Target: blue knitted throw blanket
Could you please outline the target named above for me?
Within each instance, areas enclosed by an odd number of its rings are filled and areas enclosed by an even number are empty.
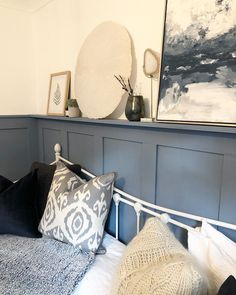
[[[64,295],[71,294],[78,283],[84,276],[89,267],[94,261],[94,254],[90,253],[84,253],[70,245],[47,238],[34,239],[5,235],[0,235],[0,295]]]

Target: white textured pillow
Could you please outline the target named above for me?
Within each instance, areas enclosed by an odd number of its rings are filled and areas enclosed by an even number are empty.
[[[198,269],[187,250],[183,247],[166,225],[156,218],[149,218],[144,227],[136,237],[130,242],[125,251],[117,277],[114,285],[113,294],[120,295],[135,295],[139,294],[148,295],[173,295],[171,294],[180,295],[204,295],[207,291],[207,285]]]
[[[177,256],[170,259],[166,261],[161,261],[158,263],[151,264],[145,268],[143,268],[133,273],[125,282],[125,284],[120,285],[119,291],[114,294],[125,295],[194,295],[207,295],[207,287],[202,275],[189,255],[185,256]]]
[[[211,238],[207,237],[200,232],[196,231],[188,233],[188,247],[191,254],[196,257],[196,258],[201,265],[208,273],[209,278],[212,283],[212,288],[211,293],[216,294],[222,284],[227,278],[230,274],[236,276],[236,265],[235,260],[234,262],[235,257],[230,257],[224,250],[211,240]]]
[[[200,230],[205,236],[209,238],[220,248],[232,259],[236,262],[236,243],[231,240],[222,233],[217,230],[212,226],[205,221],[203,221]]]
[[[146,222],[144,228],[133,239],[128,245],[124,254],[120,270],[120,278],[122,279],[127,277],[141,268],[148,266],[153,263],[157,263],[160,261],[165,261],[169,260],[169,257],[173,257],[175,255],[186,255],[186,251],[179,241],[177,241],[173,234],[169,229],[168,226],[156,218],[149,218]]]

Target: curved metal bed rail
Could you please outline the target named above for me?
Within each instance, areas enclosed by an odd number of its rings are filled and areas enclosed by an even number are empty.
[[[150,203],[139,198],[131,195],[115,187],[114,187],[113,191],[114,191],[113,199],[115,204],[116,212],[116,240],[119,236],[119,208],[120,202],[124,203],[134,208],[136,214],[137,226],[137,234],[140,230],[140,215],[142,211],[156,217],[161,218],[164,222],[168,222],[177,226],[183,228],[188,231],[194,231],[195,229],[185,224],[175,220],[169,216],[169,214],[177,216],[182,217],[196,221],[206,221],[210,224],[222,227],[233,230],[236,230],[236,224],[233,224],[200,216],[167,208]],[[61,147],[58,142],[54,147],[55,157],[56,159],[55,164],[59,159],[69,164],[74,164],[61,156]],[[97,176],[83,168],[80,170],[86,175],[93,178]],[[156,211],[163,212],[162,214],[156,212]]]

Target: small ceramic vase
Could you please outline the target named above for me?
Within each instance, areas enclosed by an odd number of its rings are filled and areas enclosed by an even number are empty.
[[[79,117],[80,115],[80,111],[78,107],[70,107],[69,105],[68,109],[68,113],[69,117]]]

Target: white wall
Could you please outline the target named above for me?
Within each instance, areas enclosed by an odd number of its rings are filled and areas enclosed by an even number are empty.
[[[33,15],[33,24],[36,71],[35,98],[37,102],[37,112],[45,115],[47,102],[49,79],[50,73],[68,70],[72,71],[72,88],[71,95],[74,96],[74,74],[78,53],[87,35],[101,22],[110,20],[124,25],[128,30],[133,40],[136,63],[134,69],[137,73],[137,83],[142,84],[142,93],[144,97],[150,98],[150,80],[144,76],[142,68],[144,49],[151,48],[160,52],[162,47],[163,29],[165,0],[122,0],[118,1],[112,0],[54,0]],[[157,96],[157,82],[155,85],[154,95]]]
[[[21,11],[0,7],[0,76],[0,115],[19,114],[35,113],[36,111],[32,94],[33,70],[32,52],[31,15]]]
[[[137,76],[136,81],[142,85],[142,93],[145,98],[150,98],[150,80],[144,76],[142,69],[144,49],[151,48],[160,52],[162,45],[165,0],[95,0],[53,0],[46,5],[30,14],[25,12],[0,7],[0,34],[1,38],[0,55],[0,114],[16,114],[33,113],[46,114],[46,110],[48,97],[49,79],[51,73],[67,70],[72,71],[72,84],[71,95],[74,96],[74,74],[78,53],[87,35],[99,24],[104,21],[114,21],[126,27],[133,39],[134,51],[134,76]],[[154,96],[157,97],[157,82],[155,84]]]

